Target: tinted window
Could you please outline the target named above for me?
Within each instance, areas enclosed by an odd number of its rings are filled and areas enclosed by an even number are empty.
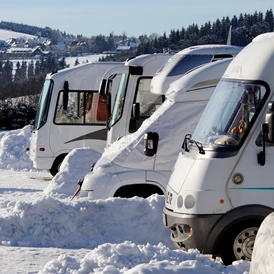
[[[213,55],[185,55],[185,57],[179,60],[179,61],[169,73],[167,76],[176,76],[184,74],[190,70],[203,64],[211,62]]]

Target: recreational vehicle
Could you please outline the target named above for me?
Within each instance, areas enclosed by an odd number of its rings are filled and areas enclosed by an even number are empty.
[[[148,54],[146,55],[141,55],[128,60],[124,65],[114,67],[106,72],[102,78],[101,84],[99,92],[102,95],[116,94],[114,99],[112,112],[107,121],[107,126],[108,130],[107,137],[107,147],[120,138],[134,132],[141,126],[142,122],[152,114],[164,101],[164,95],[154,94],[150,92],[150,86],[151,80],[159,68],[168,61],[172,54]]]
[[[274,208],[272,172],[274,160],[274,81],[273,73],[274,67],[274,33],[266,33],[258,36],[233,59],[224,74],[193,133],[189,132],[185,135],[183,148],[178,157],[167,187],[163,212],[163,221],[165,226],[171,230],[171,239],[177,247],[184,249],[198,248],[201,253],[222,257],[224,264],[230,264],[235,260],[251,260],[254,243],[259,226],[266,216],[272,212]]]
[[[173,81],[207,63],[211,63],[219,60],[233,57],[243,48],[234,46],[220,45],[202,45],[185,49],[176,54],[171,56],[163,66],[159,70],[153,78],[149,80],[151,93],[147,93],[146,98],[143,94],[140,98],[144,98],[140,103],[131,100],[139,97],[134,94],[130,94],[126,88],[131,86],[127,83],[127,79],[123,77],[115,100],[111,118],[107,124],[108,125],[107,150],[111,147],[114,142],[122,137],[134,132],[140,127],[140,112],[149,113],[141,119],[141,123],[152,114],[155,110],[159,108],[165,97],[167,90],[163,90],[162,86],[167,87]],[[107,160],[110,169],[104,169],[98,176],[98,171],[101,165],[105,167],[104,159],[109,157],[102,157],[98,163],[92,163],[91,172],[78,181],[79,186],[73,197],[81,190],[80,196],[88,196],[92,198],[112,197],[113,196],[131,197],[136,195],[144,197],[148,196],[154,193],[163,193],[173,165],[173,160],[175,156],[162,155],[162,147],[153,158],[143,154],[143,148],[138,145],[135,152],[132,152],[129,157],[124,159],[123,164],[117,160]],[[113,71],[117,70],[118,67],[107,72],[102,83],[105,82],[101,87],[105,88],[111,85],[113,78]],[[170,124],[166,130],[172,129],[172,123],[177,119],[171,115],[166,117]],[[116,183],[109,180],[113,174],[113,169],[117,170]],[[110,191],[96,192],[97,187],[99,188],[104,187],[113,189]],[[199,83],[206,88],[213,88],[210,83]],[[138,74],[138,67],[130,68],[134,74]],[[188,115],[191,120],[191,115],[187,114],[177,114],[183,119]],[[208,76],[203,76],[208,80],[215,79],[213,75]],[[139,142],[143,143],[142,136],[138,134]],[[176,111],[184,113],[184,109],[177,108]],[[124,100],[129,100],[129,105],[127,108]],[[197,116],[193,115],[193,121],[197,121]],[[179,147],[176,147],[175,154],[179,152]],[[164,136],[160,136],[160,142],[166,142],[161,139]],[[161,82],[161,86],[157,85],[158,80]],[[158,125],[156,130],[160,130],[160,125]],[[118,148],[120,143],[113,146]],[[184,88],[191,88],[191,86],[184,86]],[[128,138],[135,138],[136,135],[134,135]],[[144,127],[142,130],[150,130]],[[161,120],[156,119],[155,123]],[[194,81],[198,82],[198,77]],[[154,98],[158,98],[158,102]],[[221,74],[218,74],[220,79]]]
[[[88,197],[91,199],[104,199],[110,197],[131,197],[136,196],[147,197],[155,193],[161,194],[165,193],[165,189],[172,169],[178,154],[181,148],[181,139],[188,131],[192,132],[202,113],[209,99],[227,66],[230,62],[232,58],[208,64],[207,64],[185,75],[181,78],[171,84],[169,89],[166,94],[166,100],[149,118],[145,120],[140,128],[134,133],[124,137],[107,148],[90,173],[86,174],[81,185],[80,197]]]
[[[49,170],[53,176],[58,172],[61,163],[66,155],[74,148],[87,146],[92,147],[99,152],[103,151],[107,134],[105,125],[109,109],[107,96],[99,96],[98,92],[102,77],[107,70],[113,67],[124,64],[121,62],[93,62],[61,70],[55,73],[54,72],[47,75],[42,89],[35,120],[31,134],[30,151],[30,157],[34,167],[40,169]]]
[[[40,98],[39,104],[34,126],[32,132],[30,150],[30,158],[33,162],[34,168],[49,170],[53,176],[58,172],[61,164],[66,155],[75,148],[84,147],[89,147],[102,154],[106,145],[107,134],[106,121],[108,121],[108,125],[112,125],[113,120],[109,120],[110,115],[113,105],[117,105],[119,96],[123,96],[121,107],[124,111],[122,119],[115,128],[122,124],[123,131],[122,134],[127,134],[127,131],[133,132],[138,126],[133,124],[132,117],[128,128],[125,124],[125,119],[131,116],[132,103],[142,105],[139,119],[138,120],[139,126],[145,118],[150,116],[154,108],[163,102],[163,96],[155,95],[149,92],[151,79],[156,72],[168,59],[172,55],[164,54],[149,54],[133,58],[125,62],[96,62],[87,64],[47,75]],[[111,76],[103,90],[104,81],[100,82],[105,74]],[[112,116],[120,120],[120,117],[116,111]],[[104,91],[99,93],[99,87]],[[125,90],[128,90],[127,95],[127,99]],[[113,97],[115,101],[113,104]]]

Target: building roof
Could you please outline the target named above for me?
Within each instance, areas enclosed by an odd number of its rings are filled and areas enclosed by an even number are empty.
[[[118,45],[117,50],[129,50],[132,48],[129,46],[119,46]]]

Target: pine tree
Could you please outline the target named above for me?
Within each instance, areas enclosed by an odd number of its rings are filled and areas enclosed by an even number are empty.
[[[32,78],[34,75],[34,63],[32,59],[31,61],[28,65],[27,70],[27,76],[28,78]]]
[[[74,64],[74,66],[75,66],[79,64],[79,61],[77,57]]]

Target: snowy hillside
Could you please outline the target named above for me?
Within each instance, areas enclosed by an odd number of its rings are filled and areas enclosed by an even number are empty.
[[[6,40],[13,37],[21,38],[22,36],[22,38],[25,37],[23,38],[33,39],[37,37],[37,36],[27,34],[23,33],[15,32],[13,31],[0,29],[0,40]]]

